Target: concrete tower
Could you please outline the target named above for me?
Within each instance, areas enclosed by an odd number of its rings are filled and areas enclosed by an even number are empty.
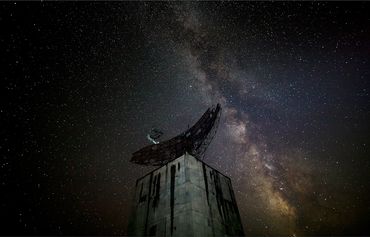
[[[186,153],[183,155],[137,180],[132,213],[129,223],[128,235],[137,236],[216,236],[235,235],[240,236],[244,235],[240,217],[230,179],[216,170],[206,164],[202,161]]]

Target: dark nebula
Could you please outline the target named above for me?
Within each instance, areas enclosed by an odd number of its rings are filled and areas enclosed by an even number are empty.
[[[210,105],[221,103],[223,111],[218,131],[205,156],[205,161],[232,179],[246,235],[298,236],[303,235],[369,235],[370,191],[370,4],[366,2],[101,2],[2,2],[0,20],[2,98],[1,109],[1,215],[2,221],[0,235],[126,235],[135,180],[154,168],[130,164],[131,153],[148,144],[146,135],[153,126],[162,130],[166,139],[178,134],[194,123]]]

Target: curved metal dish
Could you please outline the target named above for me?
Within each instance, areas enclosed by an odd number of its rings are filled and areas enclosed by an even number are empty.
[[[190,128],[176,137],[160,143],[147,146],[133,153],[130,161],[137,164],[146,165],[162,165],[182,155],[186,152],[200,159],[202,159],[207,148],[215,135],[220,117],[221,111],[221,107],[219,103],[218,105],[208,108],[206,111],[198,121]]]

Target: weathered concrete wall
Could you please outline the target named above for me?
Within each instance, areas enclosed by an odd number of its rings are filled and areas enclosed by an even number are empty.
[[[201,161],[188,154],[182,156],[155,170],[143,177],[137,180],[134,201],[134,206],[132,216],[129,223],[129,235],[144,236],[144,235],[165,236],[207,236],[244,235],[239,214],[230,179]]]

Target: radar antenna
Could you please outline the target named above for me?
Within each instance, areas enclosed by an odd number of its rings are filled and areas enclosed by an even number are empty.
[[[221,111],[221,107],[219,103],[218,105],[208,108],[206,111],[198,121],[184,132],[166,141],[160,143],[156,140],[164,133],[157,129],[152,129],[147,137],[153,144],[145,147],[137,151],[132,154],[131,162],[143,165],[163,165],[187,152],[199,159],[203,158],[207,148],[211,142],[216,133],[219,122]]]

